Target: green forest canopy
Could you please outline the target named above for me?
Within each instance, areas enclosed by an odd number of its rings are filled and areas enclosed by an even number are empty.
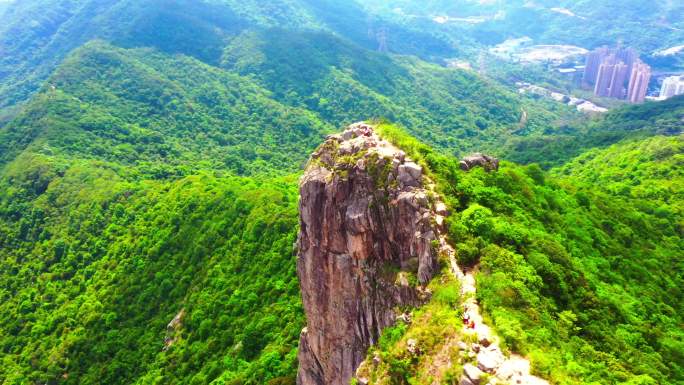
[[[507,348],[530,356],[534,372],[559,384],[615,383],[636,384],[676,383],[684,380],[684,334],[680,328],[684,306],[682,301],[684,234],[682,218],[684,175],[684,136],[659,136],[639,141],[628,141],[603,150],[594,150],[551,174],[544,173],[536,164],[525,167],[504,162],[499,172],[486,173],[482,168],[466,173],[459,170],[456,159],[441,155],[392,126],[382,126],[383,134],[425,165],[435,179],[453,213],[448,220],[450,238],[456,247],[461,264],[481,263],[477,277],[478,297],[488,321],[503,339]],[[429,325],[415,324],[408,328],[400,326],[386,333],[389,342],[381,342],[383,356],[391,365],[394,381],[407,381],[423,369],[392,346],[401,342],[401,334],[424,335]],[[454,305],[436,300],[430,311],[440,315]]]

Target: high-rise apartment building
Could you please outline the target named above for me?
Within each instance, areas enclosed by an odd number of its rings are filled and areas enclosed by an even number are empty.
[[[582,81],[584,85],[589,86],[594,86],[598,77],[598,73],[601,65],[606,57],[610,54],[610,50],[606,47],[602,47],[588,53],[586,60],[583,78]]]
[[[611,55],[606,58],[600,66],[594,90],[594,92],[597,96],[619,98],[623,98],[625,93],[624,87],[628,74],[628,65],[617,58],[616,55]]]
[[[675,96],[684,94],[684,75],[677,76],[671,76],[664,79],[661,89],[660,94],[660,98],[665,99]]]
[[[639,56],[636,50],[632,48],[626,48],[620,47],[615,50],[615,54],[618,60],[622,61],[624,63],[628,66],[628,73],[630,75],[635,63],[639,61]]]
[[[628,87],[627,98],[630,103],[640,103],[644,101],[648,88],[651,76],[651,68],[646,64],[638,60],[634,65],[632,70]]]
[[[606,47],[602,47],[590,52],[587,57],[582,83],[584,87],[593,87],[594,92],[597,96],[627,99],[633,103],[642,102],[645,98],[651,76],[651,70],[649,66],[640,61],[638,54],[634,49],[621,47],[610,49]]]

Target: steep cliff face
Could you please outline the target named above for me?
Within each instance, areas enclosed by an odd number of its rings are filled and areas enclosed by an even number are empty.
[[[426,301],[430,296],[421,286],[429,281],[437,269],[436,247],[437,233],[429,194],[423,187],[421,167],[407,159],[404,153],[379,137],[365,124],[355,124],[341,134],[331,136],[312,156],[300,186],[300,230],[298,242],[298,270],[304,307],[307,317],[307,327],[302,331],[300,343],[298,385],[347,385],[370,345],[376,343],[383,329],[393,324],[404,306],[416,306]]]

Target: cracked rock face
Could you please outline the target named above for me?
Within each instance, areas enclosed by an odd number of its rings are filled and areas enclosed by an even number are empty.
[[[297,268],[301,286],[303,303],[307,318],[307,326],[301,334],[297,383],[301,385],[340,385],[349,383],[356,369],[365,357],[368,347],[377,342],[382,330],[395,322],[402,306],[417,306],[426,301],[430,295],[421,286],[431,279],[437,268],[436,250],[433,245],[437,232],[431,220],[431,210],[427,192],[422,187],[422,168],[408,159],[404,153],[380,138],[366,124],[355,124],[340,135],[332,135],[313,155],[300,184],[300,231],[297,244],[298,250]]]

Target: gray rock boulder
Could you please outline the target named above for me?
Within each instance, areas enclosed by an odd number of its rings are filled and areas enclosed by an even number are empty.
[[[494,350],[489,350],[481,349],[477,356],[477,367],[481,370],[487,373],[494,373],[497,369],[503,362],[504,358],[500,351]]]
[[[398,179],[402,187],[418,187],[422,185],[422,168],[418,165],[412,162],[406,162],[398,167]]]
[[[487,171],[498,171],[499,167],[499,159],[483,154],[479,153],[475,153],[462,159],[459,164],[461,169],[465,171],[468,171],[477,166],[483,167]]]
[[[483,373],[480,369],[471,364],[466,364],[463,368],[465,376],[475,385],[479,385],[481,381],[481,377]]]

